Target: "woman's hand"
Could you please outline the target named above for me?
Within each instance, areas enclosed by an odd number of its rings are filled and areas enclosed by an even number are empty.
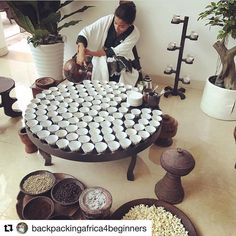
[[[86,49],[82,43],[79,43],[78,46],[78,51],[76,57],[76,63],[82,66],[83,65],[86,63],[85,60],[86,59],[85,54]]]

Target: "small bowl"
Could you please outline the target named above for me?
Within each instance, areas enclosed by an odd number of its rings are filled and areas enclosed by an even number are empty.
[[[59,204],[65,206],[74,205],[72,204],[78,203],[80,194],[81,194],[84,189],[84,185],[78,180],[74,178],[66,178],[59,181],[59,182],[54,185],[51,191],[51,196],[53,200],[54,201]]]
[[[135,117],[137,117],[141,114],[141,110],[136,108],[135,108],[131,110],[131,112],[134,116],[135,114]]]
[[[63,120],[59,122],[58,123],[59,127],[62,128],[67,128],[65,127],[69,126],[69,122],[64,120]]]
[[[130,113],[128,113],[124,115],[125,119],[128,120],[133,120],[135,117],[135,115]]]
[[[145,126],[143,124],[137,123],[139,124],[135,124],[134,127],[135,130],[140,131],[145,129]]]
[[[55,83],[55,79],[54,79],[50,77],[40,77],[42,78],[38,78],[35,82],[36,86],[37,86],[41,88],[46,88],[46,89],[52,86],[54,86]]]
[[[47,128],[49,132],[53,134],[54,133],[59,130],[60,127],[58,125],[54,124],[48,127]]]
[[[53,123],[58,123],[64,119],[62,118],[64,117],[60,116],[56,115],[58,116],[54,116],[50,119],[52,119]]]
[[[112,205],[112,197],[109,191],[103,188],[99,187],[91,187],[93,188],[88,188],[84,190],[81,194],[79,198],[79,204],[83,214],[84,215],[86,219],[103,219],[109,216],[110,214],[110,209]]]
[[[37,170],[39,171],[35,171],[28,174],[24,177],[23,178],[20,183],[20,190],[25,194],[29,195],[34,196],[46,193],[47,192],[52,188],[55,183],[56,179],[54,175],[50,172],[45,170]]]
[[[25,206],[24,206],[22,211],[22,215],[25,220],[46,220],[50,218],[54,212],[54,202],[49,197],[43,196],[37,196],[28,201]]]

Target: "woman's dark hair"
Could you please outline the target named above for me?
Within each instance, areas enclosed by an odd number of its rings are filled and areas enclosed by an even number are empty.
[[[134,22],[136,15],[136,8],[135,4],[131,1],[129,2],[124,2],[119,5],[115,11],[115,16],[116,16],[124,21],[128,24],[132,24]]]

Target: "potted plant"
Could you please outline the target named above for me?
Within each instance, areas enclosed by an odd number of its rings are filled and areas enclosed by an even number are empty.
[[[60,30],[66,27],[72,26],[77,24],[80,20],[64,22],[64,20],[73,15],[77,13],[83,12],[92,6],[84,6],[74,11],[69,14],[62,16],[60,10],[64,7],[73,2],[74,1],[66,1],[62,4],[61,1],[34,1],[6,1],[11,9],[14,18],[17,24],[32,36],[27,38],[30,45],[33,57],[39,77],[51,77],[58,80],[62,79],[63,62],[64,52],[64,43],[62,35],[60,34]]]
[[[212,2],[206,6],[205,10],[199,14],[199,19],[203,19],[207,21],[206,25],[215,26],[219,27],[217,39],[213,46],[218,54],[222,65],[220,73],[218,75],[212,76],[207,81],[205,86],[201,103],[201,109],[207,114],[215,118],[226,120],[236,120],[236,71],[234,58],[236,54],[236,46],[229,49],[227,47],[228,38],[230,37],[236,39],[236,0],[221,0],[217,2]]]

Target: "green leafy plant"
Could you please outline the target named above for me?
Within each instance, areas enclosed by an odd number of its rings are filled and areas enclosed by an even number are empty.
[[[217,2],[212,2],[206,6],[205,10],[199,14],[199,19],[203,19],[207,21],[206,25],[215,26],[219,27],[219,29],[217,37],[218,41],[214,43],[213,46],[219,55],[222,64],[222,68],[219,74],[216,79],[215,84],[221,87],[228,89],[236,89],[236,74],[234,58],[236,54],[236,45],[230,49],[226,48],[226,43],[229,36],[236,40],[236,0],[221,0]]]
[[[80,13],[85,11],[92,6],[85,6],[66,15],[62,16],[60,11],[62,7],[64,7],[73,2],[74,1],[65,1],[63,4],[59,1],[7,1],[8,4],[12,12],[14,18],[17,24],[26,31],[30,33],[32,36],[28,38],[28,42],[33,44],[35,47],[42,44],[53,44],[59,42],[63,42],[62,35],[61,37],[60,30],[70,26],[75,25],[82,20],[76,20],[63,23],[65,19],[75,14]]]

